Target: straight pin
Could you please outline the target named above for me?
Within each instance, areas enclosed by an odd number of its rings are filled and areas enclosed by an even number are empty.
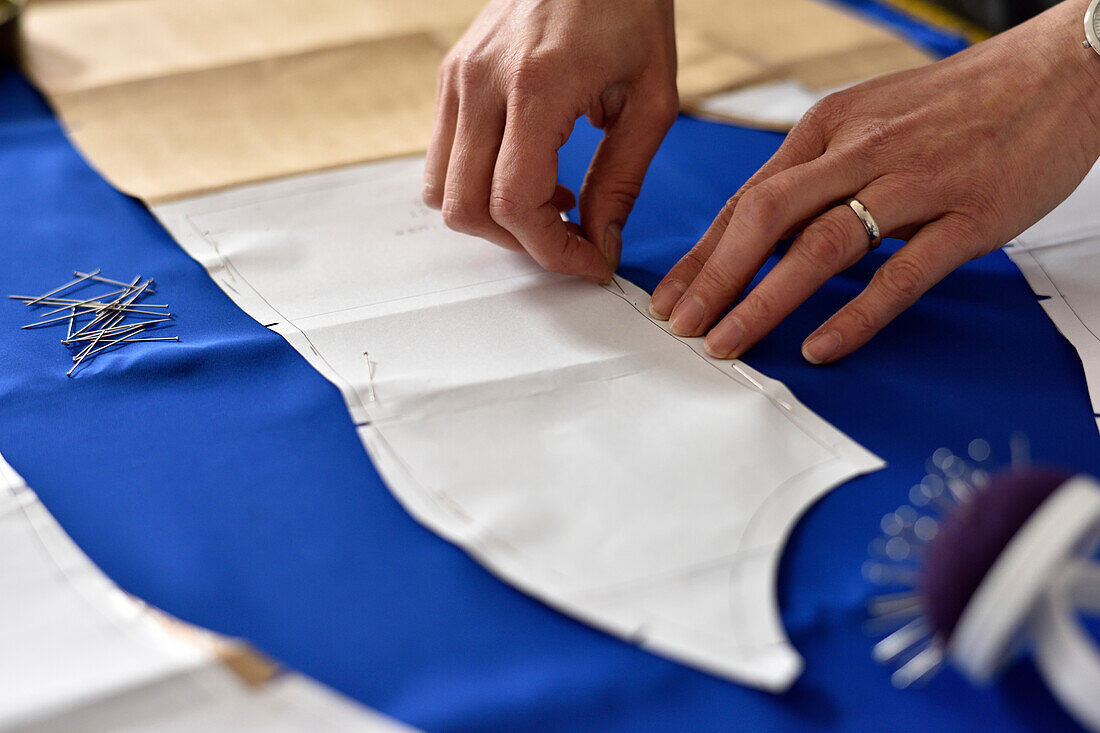
[[[74,280],[28,302],[27,305],[33,305],[41,300],[65,290],[79,283],[96,276],[100,272],[98,269],[92,273],[86,274],[81,274]]]
[[[71,303],[67,303],[56,309],[41,314],[40,317],[48,316],[66,309],[73,306],[83,306],[87,304],[98,304],[103,300],[101,299],[124,291],[115,291],[82,301],[75,301]]]
[[[159,342],[166,341],[179,341],[178,337],[139,338],[133,338],[127,336],[122,338],[109,341],[88,354],[88,356],[94,355],[104,350],[121,343],[148,342],[155,341]]]
[[[144,287],[140,288],[132,294],[123,297],[118,300],[124,300],[126,304],[132,303],[143,292],[144,288],[148,286],[151,281],[147,281]],[[95,339],[79,356],[80,361],[93,349],[105,332],[101,329]],[[107,324],[108,328],[116,324],[124,318],[125,314],[119,314],[108,317]],[[140,276],[135,278],[132,287],[140,280]],[[94,320],[93,318],[93,323],[99,319],[102,314],[98,314]]]
[[[44,318],[59,313],[67,308],[71,308],[75,306],[81,307],[86,306],[94,308],[101,306],[106,306],[107,304],[102,302],[103,298],[109,297],[126,291],[113,291],[85,300],[76,300],[72,303],[66,303],[60,307],[52,310],[48,310],[39,317]],[[148,303],[142,303],[142,308],[166,308],[169,306],[164,306],[152,305]],[[52,303],[46,305],[53,305]]]
[[[368,401],[372,402],[376,401],[376,397],[373,382],[373,365],[369,357],[369,353],[365,351],[363,355],[367,363],[367,369],[368,383],[367,387],[368,397]]]
[[[68,319],[73,316],[65,315],[46,320],[34,322],[21,327],[22,330],[33,328]],[[77,314],[81,316],[86,314]]]
[[[179,342],[179,336],[142,335],[147,331],[173,319],[167,304],[137,303],[140,298],[154,291],[152,278],[143,281],[139,274],[128,283],[103,277],[97,269],[91,272],[73,271],[75,279],[43,294],[35,296],[9,295],[10,299],[21,301],[27,306],[44,306],[50,309],[38,315],[40,319],[21,328],[33,328],[66,322],[66,333],[61,344],[80,349],[72,358],[73,366],[65,373],[70,378],[82,363],[99,353],[114,346],[137,342]],[[62,297],[65,291],[89,280],[115,285],[118,289],[91,297]],[[126,321],[134,316],[150,316],[144,320]],[[373,366],[367,361],[373,378]]]
[[[97,308],[96,311],[109,311],[131,313],[146,315],[165,315],[165,313],[161,311],[150,311],[144,309],[144,304],[140,304],[137,306],[114,306],[108,305],[101,308]]]
[[[88,341],[92,342],[84,346],[79,354],[73,357],[74,361],[87,355],[85,352],[89,352],[105,335],[110,339],[116,337],[122,334],[133,335],[145,329],[134,327],[120,327],[116,329],[112,329],[113,333],[108,332],[107,330],[97,331],[95,335],[90,335],[78,341]]]
[[[934,642],[917,654],[891,675],[891,681],[898,689],[903,689],[927,680],[938,671],[943,664],[945,655],[941,644]]]
[[[923,641],[929,636],[929,628],[923,618],[915,618],[874,645],[872,652],[872,656],[875,661],[882,663],[889,663],[909,649]]]
[[[73,358],[74,364],[67,374],[67,376],[71,376],[73,370],[86,358],[90,355],[104,334],[102,330],[96,334],[95,339],[84,348],[77,356]]]
[[[113,327],[109,329],[103,329],[109,333],[128,330],[138,327],[147,327],[157,324],[171,321],[173,319],[167,318],[162,318],[131,324],[125,324]],[[62,342],[68,344],[91,339],[93,335],[90,334],[78,337],[72,337]]]
[[[124,304],[128,305],[141,294],[142,290],[138,289],[130,294],[122,296],[108,305],[120,305]],[[90,323],[85,326],[78,331],[77,335],[82,333],[93,325],[99,322],[103,316],[103,312],[101,309]],[[140,280],[140,276],[134,278],[133,282],[128,287],[133,289]],[[148,281],[145,286],[147,286],[151,281]]]
[[[94,280],[108,284],[118,285],[124,287],[133,287],[133,285],[118,281],[98,276],[99,271],[98,269],[91,275]],[[85,274],[74,270],[74,275],[81,275]],[[153,278],[150,278],[149,283],[153,282]],[[148,292],[155,292],[155,290],[151,290]]]
[[[70,305],[79,302],[79,299],[71,298],[50,297],[19,295],[12,294],[7,296],[9,299],[25,301],[41,301],[42,304],[55,304]]]

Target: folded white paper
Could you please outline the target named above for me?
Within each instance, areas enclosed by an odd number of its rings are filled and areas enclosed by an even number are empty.
[[[701,350],[701,339],[679,340],[647,315],[645,292],[620,279],[605,287],[543,271],[527,257],[448,231],[419,198],[423,159],[401,159],[253,186],[156,207],[155,214],[243,310],[282,335],[341,390],[373,461],[395,496],[425,525],[458,544],[507,581],[583,620],[672,657],[751,685],[782,691],[802,667],[782,628],[773,587],[779,558],[790,527],[813,501],[844,479],[882,466],[881,461],[800,405],[784,387],[740,362],[713,361]]]
[[[1100,429],[1100,163],[1090,172],[1072,195],[1045,217],[1007,246],[1005,250],[1024,275],[1034,292],[1045,299],[1040,303],[1059,330],[1077,350],[1082,361],[1097,423]]]
[[[208,635],[194,628],[182,634],[179,625],[123,593],[81,552],[18,475],[0,457],[0,731],[34,733],[191,733],[198,730],[207,733],[298,733],[306,731],[397,733],[408,729],[333,692],[299,674],[284,672],[258,686],[249,686],[223,664],[209,643],[196,643]]]

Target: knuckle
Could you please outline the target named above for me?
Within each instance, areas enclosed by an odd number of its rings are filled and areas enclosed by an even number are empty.
[[[769,325],[779,320],[777,316],[779,312],[778,305],[772,293],[757,287],[748,295],[739,307],[747,317],[742,320],[749,322],[754,322]]]
[[[609,203],[619,210],[625,209],[628,214],[641,192],[642,184],[633,172],[624,170],[620,171],[611,170],[605,172],[602,178],[602,182],[594,182],[590,185],[583,186],[580,195],[580,200],[582,208],[586,209],[598,202],[603,203]]]
[[[802,116],[798,121],[792,131],[797,128],[820,128],[825,125],[826,121],[831,121],[833,114],[833,106],[829,101],[831,97],[826,97],[811,106]]]
[[[698,272],[702,270],[706,264],[709,258],[707,254],[697,245],[687,252],[680,260],[680,264],[685,266],[693,272]]]
[[[875,333],[878,329],[878,321],[861,305],[853,303],[847,306],[845,310],[845,314],[847,318],[852,324],[856,333],[863,335]]]
[[[710,261],[700,272],[696,280],[696,285],[700,294],[715,296],[723,294],[737,294],[743,290],[745,283],[731,267],[716,258]]]
[[[885,120],[873,120],[864,124],[859,136],[859,146],[863,153],[872,157],[881,157],[897,145],[897,137],[894,124]]]
[[[739,203],[744,197],[746,193],[754,188],[754,183],[751,179],[744,184],[731,196],[727,199],[721,211],[729,216],[737,207]]]
[[[455,45],[444,57],[439,68],[439,78],[444,79],[453,78],[460,65],[462,57],[459,45]]]
[[[487,217],[483,208],[472,204],[470,201],[454,197],[448,197],[442,203],[441,213],[444,223],[453,230],[468,233],[475,233],[484,229]]]
[[[929,267],[914,257],[907,257],[899,255],[890,259],[876,272],[875,279],[879,280],[879,285],[885,288],[889,294],[898,300],[905,301],[914,300],[924,292],[928,279]]]
[[[655,124],[668,128],[673,124],[679,115],[680,107],[680,101],[674,85],[667,87],[663,87],[647,98],[646,103],[646,117]]]
[[[547,80],[552,78],[555,71],[559,66],[557,55],[551,51],[538,51],[521,54],[510,66],[507,72],[507,86],[514,91],[522,95],[529,92],[537,92],[543,89]]]
[[[799,238],[801,244],[795,248],[813,269],[832,269],[844,261],[848,254],[848,243],[851,237],[846,227],[831,216],[823,216],[812,223]]]
[[[847,143],[836,145],[829,148],[826,155],[836,168],[866,173],[869,165],[869,157],[860,145],[856,144]]]
[[[488,206],[488,213],[490,218],[494,221],[502,225],[514,222],[519,218],[522,208],[517,198],[504,191],[495,191],[491,194]]]
[[[817,128],[829,128],[836,124],[844,114],[846,106],[843,93],[837,92],[826,96],[810,107],[799,121],[797,126]]]
[[[782,187],[769,181],[756,186],[742,194],[738,206],[737,213],[744,218],[752,228],[757,229],[766,227],[780,216],[786,207],[787,197]]]
[[[486,79],[488,72],[488,63],[482,55],[474,52],[466,52],[453,63],[457,71],[451,72],[458,80],[462,86],[467,88],[481,85]]]

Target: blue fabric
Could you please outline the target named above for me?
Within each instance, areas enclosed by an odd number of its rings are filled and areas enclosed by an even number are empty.
[[[997,731],[1052,730],[1071,727],[1026,660],[1013,666],[998,687],[972,690],[950,669],[920,691],[896,692],[869,656],[871,642],[860,629],[869,592],[859,570],[880,516],[902,502],[935,447],[963,448],[976,435],[989,439],[1003,460],[1011,431],[1028,433],[1036,458],[1100,475],[1100,444],[1078,358],[1049,322],[1015,268],[999,253],[971,264],[952,275],[858,354],[833,367],[811,368],[798,355],[802,338],[861,288],[890,251],[890,243],[828,284],[749,355],[750,364],[787,383],[803,402],[890,462],[888,469],[848,483],[814,506],[791,538],[781,572],[780,592],[785,622],[808,667],[790,694],[778,696],[752,691],[665,660],[575,622],[501,583],[461,552],[413,522],[383,486],[360,445],[340,396],[282,340],[240,312],[137,202],[110,189],[75,153],[41,100],[15,72],[0,74],[0,294],[42,292],[78,268],[157,277],[158,301],[172,304],[180,344],[140,344],[100,357],[74,379],[64,377],[69,358],[54,329],[20,331],[29,310],[14,301],[0,301],[0,450],[86,552],[124,588],[187,620],[245,638],[287,663],[388,714],[430,730],[616,730],[891,731],[967,730],[979,723]],[[649,289],[702,232],[723,201],[778,146],[780,136],[684,119],[679,121],[659,154],[625,235],[624,275]],[[597,137],[583,122],[562,154],[563,180],[576,187]]]
[[[935,54],[945,57],[958,52],[970,45],[968,40],[960,34],[915,17],[890,4],[889,0],[837,0],[839,4],[846,5],[858,12],[860,16],[875,21],[919,46]]]

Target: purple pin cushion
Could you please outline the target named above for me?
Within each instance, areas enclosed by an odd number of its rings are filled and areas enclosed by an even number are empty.
[[[935,539],[929,544],[919,586],[926,614],[937,637],[945,641],[949,640],[965,609],[984,577],[1015,534],[1050,495],[1071,477],[1070,473],[1048,468],[1028,468],[1008,471],[993,478],[985,489],[959,505],[943,519]]]

